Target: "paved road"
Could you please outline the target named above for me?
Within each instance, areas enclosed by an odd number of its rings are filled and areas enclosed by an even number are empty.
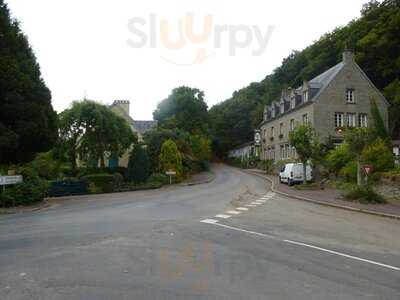
[[[45,211],[0,217],[0,299],[223,299],[400,299],[400,221],[392,220],[319,206],[277,196],[269,192],[268,187],[262,179],[225,166],[215,166],[216,179],[209,184],[189,187],[168,187],[161,190],[86,197],[65,203]]]

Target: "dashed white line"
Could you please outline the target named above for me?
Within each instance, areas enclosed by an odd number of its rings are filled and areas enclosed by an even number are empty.
[[[248,204],[244,206],[248,207],[253,208],[258,206],[256,205],[252,204]]]
[[[259,205],[263,203],[254,202],[251,202],[252,205]]]
[[[218,218],[227,219],[231,217],[230,215],[220,214],[219,214],[214,217]]]
[[[225,213],[229,214],[238,215],[242,213],[238,211],[230,210],[232,211],[228,211]]]
[[[248,211],[249,209],[244,207],[240,207],[235,209],[243,211]]]
[[[218,220],[212,219],[207,219],[200,221],[201,223],[212,224],[217,224],[218,222]]]

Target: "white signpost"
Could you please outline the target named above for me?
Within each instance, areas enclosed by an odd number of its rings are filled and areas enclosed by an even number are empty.
[[[175,176],[176,174],[176,172],[172,170],[170,170],[166,172],[166,175],[169,176],[170,182],[170,186],[172,183],[172,176]]]
[[[7,185],[11,185],[15,184],[20,183],[24,180],[23,179],[22,175],[17,175],[15,176],[0,176],[0,185],[4,186],[3,187],[3,191],[5,190],[5,186]]]

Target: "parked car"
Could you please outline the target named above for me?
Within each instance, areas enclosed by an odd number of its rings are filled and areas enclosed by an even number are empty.
[[[279,179],[281,183],[286,183],[290,186],[296,183],[302,183],[303,181],[303,164],[299,163],[289,163],[284,166],[281,170],[279,174]],[[312,169],[310,165],[306,165],[306,177],[307,181],[311,181],[313,179],[312,174]]]

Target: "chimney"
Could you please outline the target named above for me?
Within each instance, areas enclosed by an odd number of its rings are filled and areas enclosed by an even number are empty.
[[[129,116],[130,110],[130,101],[128,100],[115,100],[112,105],[114,106],[118,106],[119,107]]]
[[[345,49],[343,52],[343,62],[344,64],[353,63],[355,60],[354,55],[354,51],[350,49]]]

